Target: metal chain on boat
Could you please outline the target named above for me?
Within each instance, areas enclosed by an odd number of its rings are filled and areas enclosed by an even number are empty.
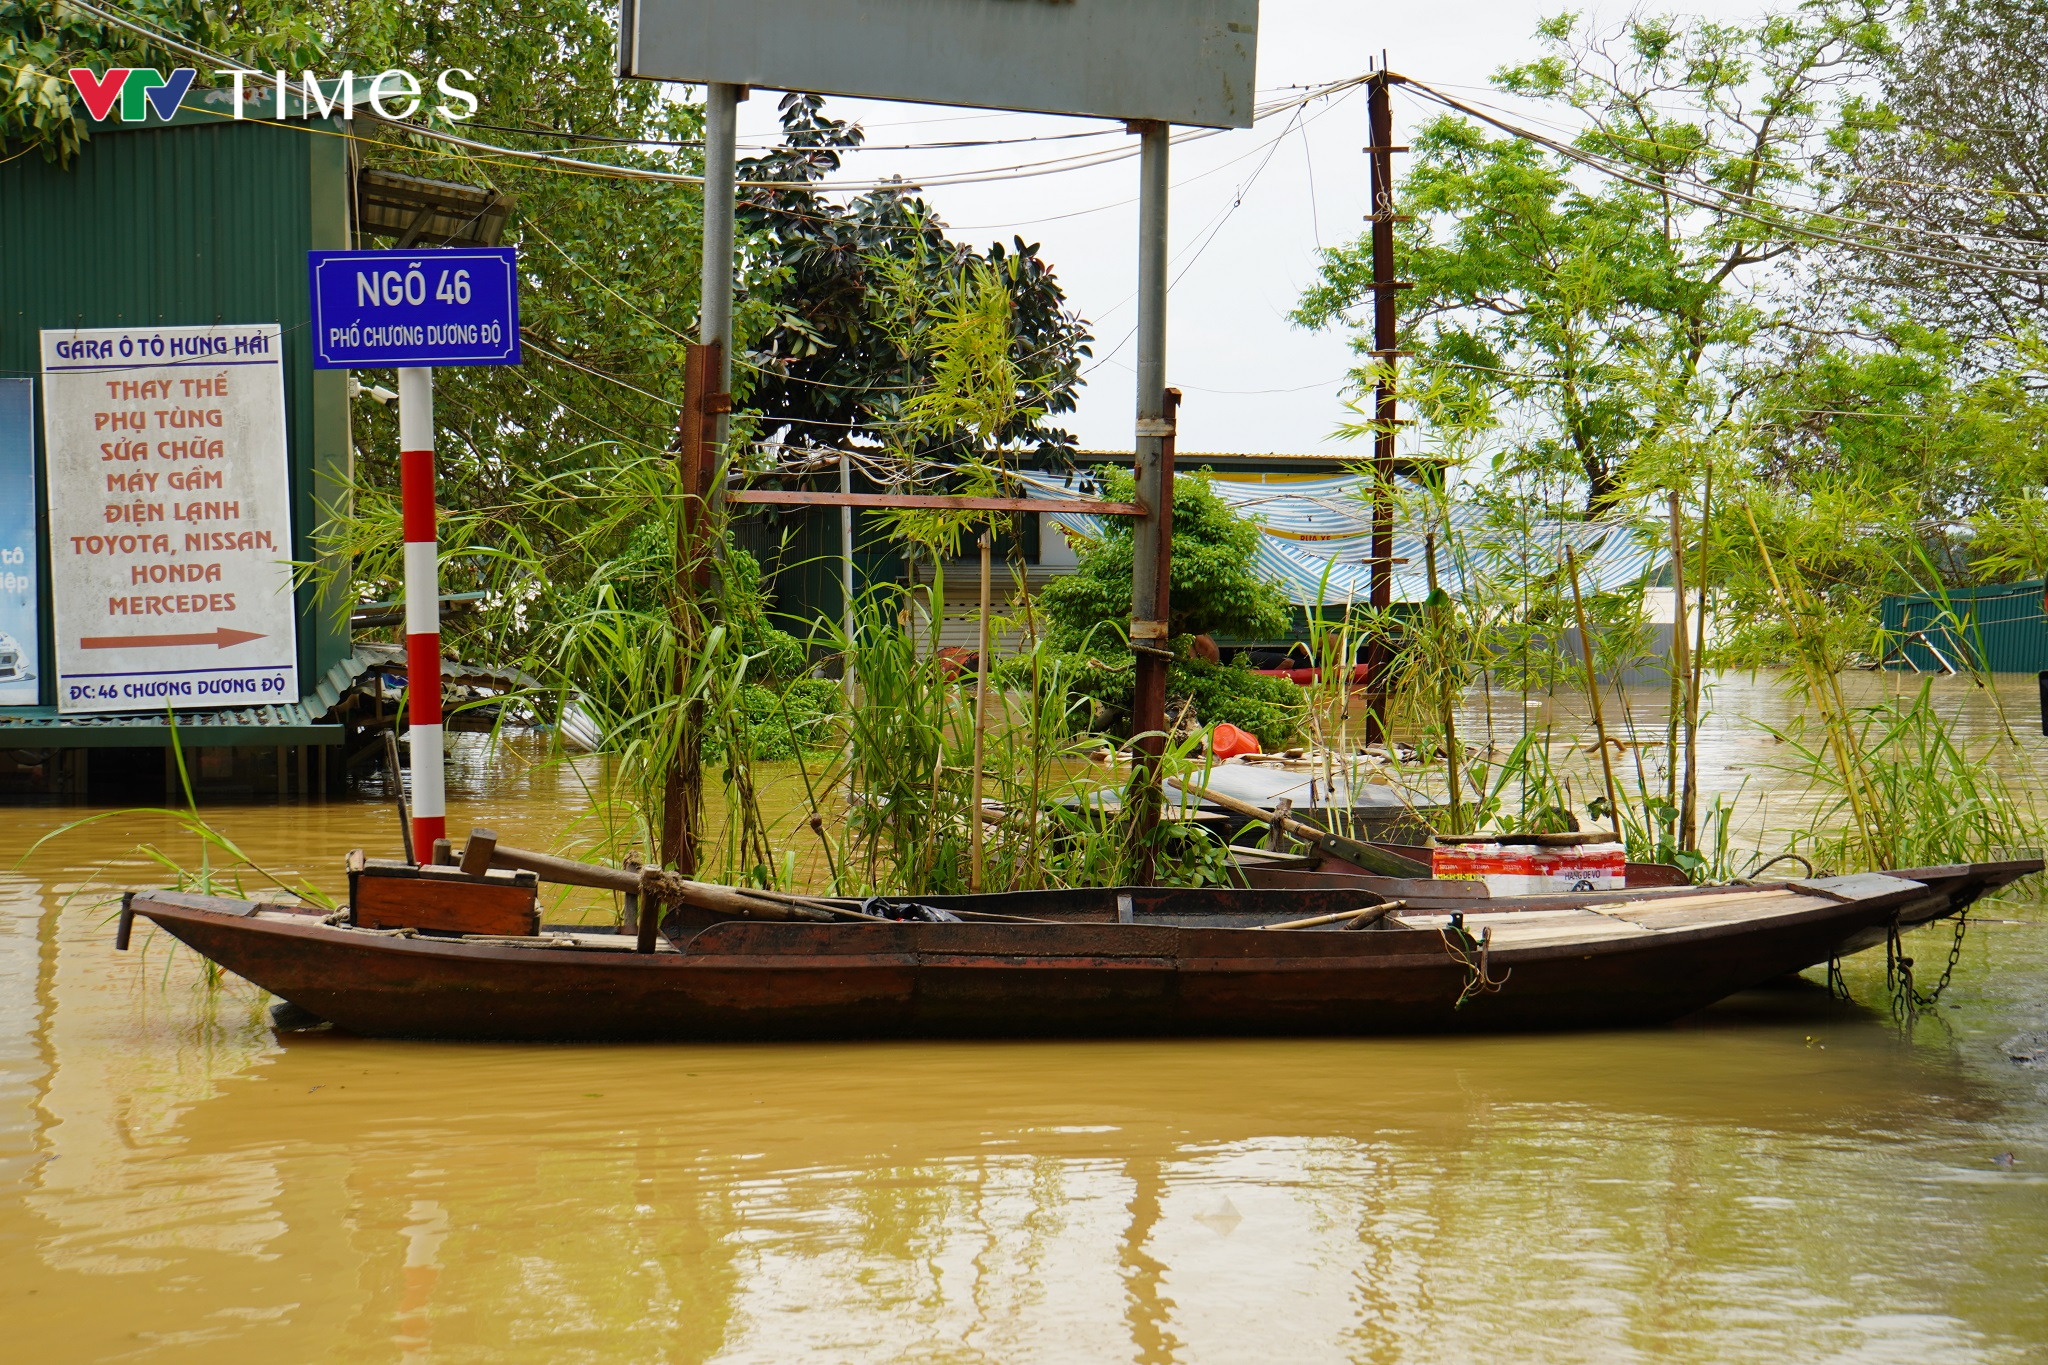
[[[1918,1012],[1933,1008],[1949,986],[1964,943],[1968,921],[1967,908],[1956,916],[1954,935],[1942,974],[1931,990],[1923,993],[1918,989],[1913,976],[1914,959],[1904,954],[1899,924],[1895,916],[1888,930],[1886,981],[1895,1020],[1910,1021]]]
[[[1831,998],[1837,999],[1845,1003],[1853,1003],[1842,968],[1841,959],[1837,956],[1829,959],[1827,965],[1827,985]]]

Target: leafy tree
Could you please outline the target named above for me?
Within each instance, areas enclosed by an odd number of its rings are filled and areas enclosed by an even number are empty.
[[[1289,605],[1278,584],[1259,576],[1254,567],[1259,534],[1256,524],[1241,518],[1210,488],[1208,480],[1198,475],[1177,478],[1173,500],[1169,635],[1175,643],[1195,634],[1223,634],[1252,639],[1274,638],[1290,631]],[[1131,616],[1135,545],[1133,529],[1124,518],[1108,519],[1102,538],[1081,548],[1077,570],[1048,584],[1039,595],[1038,608],[1047,620],[1047,640],[1062,649],[1100,648],[1104,624],[1127,624]],[[1104,496],[1115,502],[1135,499],[1134,476],[1114,469],[1103,476]]]
[[[922,333],[939,321],[941,304],[993,270],[1009,296],[1010,342],[1018,399],[990,442],[1026,451],[1042,465],[1068,462],[1075,438],[1047,420],[1073,410],[1091,337],[1034,243],[992,244],[985,254],[947,237],[944,222],[907,185],[872,191],[840,206],[812,188],[752,189],[740,199],[737,217],[761,276],[747,291],[749,403],[762,430],[792,445],[838,450],[862,441],[888,440],[906,422],[905,406],[930,385],[932,359],[945,351]],[[791,93],[780,101],[783,147],[741,163],[742,179],[813,183],[840,168],[841,156],[866,140],[858,126],[824,116],[820,96]],[[925,452],[944,452],[959,445],[962,432],[929,429],[921,434]]]
[[[499,189],[516,200],[503,241],[520,249],[524,365],[444,369],[435,376],[439,494],[449,512],[520,507],[533,474],[605,467],[621,451],[656,457],[670,445],[681,389],[683,349],[695,332],[702,195],[686,185],[605,178],[499,158],[474,157],[428,140],[389,136],[364,148],[366,162],[383,168]],[[475,131],[504,145],[653,170],[701,171],[701,110],[668,98],[657,83],[621,80],[614,71],[615,9],[599,0],[490,1],[454,11],[327,0],[316,6],[329,68],[471,71],[480,101]],[[569,504],[562,515],[519,527],[538,559],[526,582],[509,582],[489,537],[473,552],[447,555],[442,573],[448,590],[505,588],[471,628],[493,653],[513,653],[545,633],[586,577],[576,566],[631,553],[620,538],[592,544],[581,538],[591,523]],[[363,402],[356,407],[359,496],[372,502],[396,498],[396,413]],[[365,593],[385,593],[392,585],[367,583]]]
[[[1837,661],[1883,654],[1875,629],[1882,597],[2040,575],[2048,560],[2048,398],[2031,388],[2026,367],[1984,373],[1970,360],[1970,348],[1942,332],[1894,320],[1884,325],[1864,315],[1878,342],[1853,346],[1815,337],[1758,379],[1747,443],[1751,458],[1719,499],[1716,590],[1725,596],[1734,656],[1750,663],[1782,658],[1790,641],[1779,588],[1762,565],[1758,539],[1777,557],[1780,580],[1793,571],[1826,612],[1805,631],[1826,636],[1825,651]]]
[[[90,137],[89,117],[67,73],[71,67],[152,67],[163,72],[191,64],[191,59],[58,0],[0,0],[0,133],[0,158],[36,152],[48,160],[68,163]],[[143,25],[189,44],[248,55],[254,67],[299,70],[318,51],[316,22],[301,6],[269,0],[251,0],[229,5],[210,5],[197,0],[136,0],[119,8]]]
[[[1968,343],[2048,333],[2048,143],[2042,138],[2039,54],[2048,49],[2048,10],[2034,0],[1932,0],[1909,11],[1885,67],[1882,102],[1886,120],[1858,143],[1852,165],[1871,217],[1885,230],[1861,234],[1900,251],[1840,258],[1845,290],[1861,294],[1873,285],[1898,297],[1918,321],[1939,324]]]
[[[1789,260],[1848,193],[1818,153],[1872,120],[1852,86],[1887,49],[1888,36],[1870,2],[1833,0],[1744,26],[1634,14],[1605,32],[1564,14],[1538,27],[1543,56],[1495,75],[1501,90],[1568,108],[1582,133],[1546,149],[1516,136],[1490,137],[1460,118],[1436,118],[1414,137],[1415,166],[1399,188],[1397,210],[1415,215],[1398,233],[1401,273],[1417,285],[1400,298],[1405,348],[1417,351],[1417,380],[1427,386],[1443,370],[1464,378],[1475,419],[1523,419],[1528,456],[1545,467],[1573,467],[1586,483],[1588,512],[1611,510],[1646,472],[1633,466],[1683,425],[1691,436],[1730,421],[1735,395],[1724,370],[1775,318],[1746,284],[1759,266]],[[1341,324],[1368,296],[1370,236],[1325,253],[1321,282],[1304,296],[1294,319],[1311,328]],[[1796,196],[1818,206],[1797,212],[1779,205]],[[1356,376],[1362,390],[1379,375],[1371,364]],[[1373,344],[1363,331],[1354,344],[1363,353]]]

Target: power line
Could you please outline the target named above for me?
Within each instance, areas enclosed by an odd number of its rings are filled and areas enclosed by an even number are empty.
[[[589,161],[553,153],[508,148],[414,122],[381,118],[374,120],[402,132],[486,155],[591,176],[702,186],[703,176]],[[1028,179],[1107,165],[1137,156],[1139,147],[1133,145],[1050,160],[923,178],[926,187]],[[182,55],[232,69],[236,64],[231,58],[188,43],[157,28],[96,5],[90,0],[68,0],[74,7]],[[738,188],[845,192],[900,188],[900,177],[887,181],[735,181]],[[1254,117],[1271,116],[1335,91],[1362,83],[1362,76],[1320,86],[1319,91],[1254,109]],[[1173,134],[1176,144],[1202,140],[1228,130],[1196,127]],[[302,99],[310,97],[303,82],[286,82],[286,87],[300,90]]]
[[[2007,266],[1987,261],[1955,257],[1866,242],[1814,228],[1797,226],[1730,203],[1716,203],[1665,183],[1660,184],[1571,145],[1514,124],[1443,94],[1409,77],[1403,83],[1446,106],[1485,122],[1516,138],[1541,146],[1568,160],[1619,181],[1715,213],[1741,218],[1762,225],[1784,236],[1824,242],[1854,250],[1958,268],[2032,280],[2048,278],[2048,271]],[[1788,212],[1800,212],[1766,200],[1706,186],[1706,191],[1726,199],[1745,198]]]

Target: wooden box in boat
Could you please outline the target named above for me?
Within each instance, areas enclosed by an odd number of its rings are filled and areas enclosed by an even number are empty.
[[[446,933],[515,936],[538,934],[540,927],[537,877],[531,872],[498,869],[471,876],[453,867],[378,860],[352,861],[350,873],[350,923],[366,929],[412,928]]]

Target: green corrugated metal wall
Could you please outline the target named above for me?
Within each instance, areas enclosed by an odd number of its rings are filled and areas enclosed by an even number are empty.
[[[39,332],[44,328],[274,322],[283,328],[287,428],[293,484],[294,558],[310,560],[321,507],[333,505],[346,486],[348,451],[346,375],[311,368],[306,250],[348,247],[348,143],[329,122],[234,121],[200,109],[197,90],[171,124],[101,125],[70,168],[58,168],[31,154],[0,165],[0,374],[39,376]],[[300,588],[298,649],[301,683],[308,688],[349,652],[346,620]],[[49,631],[49,561],[45,543],[40,568],[45,626],[41,664],[45,705],[55,704],[54,644]]]
[[[2048,669],[2048,619],[2044,619],[2043,579],[2009,584],[1985,585],[1953,590],[1946,600],[1930,595],[1888,595],[1882,601],[1881,618],[1886,637],[1886,666],[1928,672],[1945,672],[1936,650],[1957,670],[1981,666],[1993,672],[2033,673]]]

